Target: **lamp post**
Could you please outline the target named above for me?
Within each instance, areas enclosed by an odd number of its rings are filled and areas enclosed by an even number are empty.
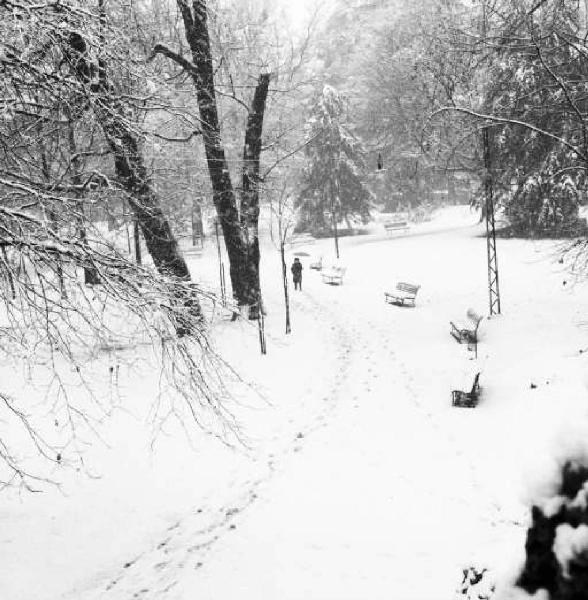
[[[331,193],[331,211],[333,224],[336,258],[339,259],[340,257],[339,251],[338,234],[336,208],[335,199],[334,201],[333,193]]]

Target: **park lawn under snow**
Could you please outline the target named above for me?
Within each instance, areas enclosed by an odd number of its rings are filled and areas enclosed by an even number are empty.
[[[217,317],[212,328],[216,344],[244,380],[230,380],[233,399],[227,401],[241,424],[241,442],[227,445],[196,430],[187,438],[177,423],[169,422],[153,443],[148,414],[159,380],[144,345],[106,356],[105,363],[119,365],[118,387],[104,376],[121,403],[99,441],[85,452],[85,464],[92,477],[76,472],[53,473],[63,482],[62,490],[21,496],[4,492],[0,506],[0,553],[4,575],[0,580],[0,598],[10,600],[146,599],[283,600],[439,600],[453,597],[465,566],[489,567],[496,581],[506,580],[522,561],[529,502],[550,491],[560,459],[574,451],[588,430],[585,376],[588,344],[587,284],[572,279],[557,260],[558,243],[546,241],[498,240],[503,315],[481,323],[478,359],[449,336],[449,321],[463,317],[468,306],[487,312],[486,249],[475,214],[460,206],[438,212],[432,222],[412,227],[410,234],[388,237],[377,227],[370,235],[341,239],[341,261],[347,268],[344,286],[326,286],[304,256],[303,292],[292,292],[292,335],[285,336],[278,255],[268,239],[263,250],[263,287],[267,308],[268,355],[260,356],[256,329],[244,320],[234,324]],[[382,293],[400,279],[421,285],[415,309],[385,305]],[[468,389],[478,370],[483,391],[481,404],[474,410],[451,408],[451,389]],[[218,267],[213,243],[201,255],[189,257],[192,272],[214,286]],[[332,239],[291,248],[291,252],[332,255]]]

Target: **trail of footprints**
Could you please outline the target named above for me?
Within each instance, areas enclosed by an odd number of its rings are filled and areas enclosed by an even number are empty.
[[[330,310],[308,297],[314,309],[320,313],[322,319],[331,322],[330,330],[334,335],[334,345],[337,349],[337,369],[333,376],[331,391],[322,398],[324,408],[314,417],[312,421],[304,426],[287,445],[267,455],[267,476],[250,483],[245,493],[245,500],[227,509],[222,507],[215,515],[213,510],[204,511],[200,507],[195,514],[209,522],[208,526],[194,531],[188,524],[193,516],[177,522],[168,529],[169,535],[150,551],[123,565],[123,570],[102,589],[107,592],[123,585],[127,588],[138,587],[139,589],[131,593],[131,598],[151,598],[156,599],[165,598],[177,584],[175,577],[177,569],[190,568],[197,570],[205,566],[205,558],[215,544],[225,535],[238,527],[234,521],[258,498],[258,488],[270,481],[277,468],[277,462],[291,452],[300,452],[305,438],[313,432],[327,425],[331,416],[337,409],[348,375],[353,357],[358,352],[354,348],[352,340],[357,339],[358,331],[346,329],[342,323],[334,319]],[[157,583],[148,588],[135,579],[132,568],[138,561],[153,560],[152,569]],[[192,543],[185,543],[184,537],[189,534]],[[368,350],[368,344],[364,343],[362,350]]]
[[[148,589],[138,582],[128,581],[132,588],[134,583],[139,590],[132,593],[133,598],[165,598],[176,586],[175,575],[177,568],[201,569],[204,565],[206,557],[216,542],[237,527],[236,520],[257,499],[259,488],[271,480],[281,460],[291,452],[300,452],[307,437],[318,429],[327,425],[342,401],[350,401],[354,409],[360,409],[362,405],[361,393],[371,394],[375,382],[382,376],[377,367],[384,362],[386,369],[397,371],[399,375],[412,406],[422,414],[435,432],[437,439],[444,440],[451,445],[453,451],[465,464],[471,475],[471,480],[482,496],[486,493],[478,480],[477,471],[468,456],[464,454],[454,436],[443,429],[433,413],[419,400],[414,378],[406,364],[398,358],[389,336],[384,333],[377,324],[369,321],[361,328],[345,319],[339,319],[329,306],[322,305],[310,296],[305,296],[312,306],[300,309],[318,312],[323,322],[328,322],[337,350],[337,370],[332,375],[332,386],[330,392],[322,397],[323,408],[285,444],[267,455],[267,473],[264,477],[250,482],[242,500],[234,503],[230,508],[196,510],[197,518],[209,524],[194,531],[189,522],[195,515],[176,523],[168,529],[170,535],[158,544],[150,553],[142,555],[124,565],[124,570],[107,585],[106,591],[111,590],[129,577],[132,567],[140,560],[153,559],[153,570],[156,574],[157,584],[153,589]],[[358,371],[362,373],[359,390],[346,399],[343,390],[348,388],[350,373]],[[498,518],[500,507],[493,505]],[[375,337],[369,340],[366,330]],[[190,543],[183,539],[189,534]],[[387,360],[381,361],[384,354]]]

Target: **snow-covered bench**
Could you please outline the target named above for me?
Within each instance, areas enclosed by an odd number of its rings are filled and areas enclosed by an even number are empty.
[[[478,403],[480,392],[480,386],[479,382],[480,372],[475,375],[472,387],[470,392],[466,392],[459,390],[452,390],[452,406],[463,407],[475,407]]]
[[[321,275],[323,283],[327,283],[333,285],[342,285],[344,276],[347,268],[340,266],[331,266],[323,269],[322,268]]]
[[[455,338],[458,343],[468,343],[477,346],[478,338],[478,331],[479,325],[483,317],[470,307],[466,313],[466,321],[458,323],[450,322],[451,327],[450,334]]]
[[[392,234],[396,231],[408,231],[409,227],[409,223],[405,220],[396,220],[394,221],[388,221],[384,223],[384,228],[388,234]]]
[[[311,234],[307,233],[303,233],[295,236],[291,238],[289,242],[291,246],[297,246],[305,244],[313,244],[317,241]]]
[[[411,303],[414,307],[417,293],[421,286],[404,282],[398,282],[394,290],[393,291],[385,292],[385,302],[398,305],[405,305],[406,302]]]
[[[322,262],[322,256],[319,256],[317,260],[311,263],[310,262],[309,268],[312,269],[320,271],[323,267]]]

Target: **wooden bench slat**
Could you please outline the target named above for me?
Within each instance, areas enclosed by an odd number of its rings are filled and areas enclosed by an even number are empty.
[[[344,267],[333,266],[328,268],[321,271],[321,276],[324,283],[328,283],[342,285],[343,281],[343,277],[347,269]]]
[[[384,292],[385,296],[385,302],[404,305],[405,301],[410,301],[414,307],[415,303],[416,295],[421,286],[404,282],[398,282],[396,285],[395,290],[390,292]]]
[[[404,230],[409,230],[409,223],[406,221],[394,221],[392,222],[388,222],[384,223],[384,227],[387,233],[391,233],[395,231]]]
[[[310,263],[309,268],[312,269],[321,271],[323,267],[322,262],[322,256],[321,256],[314,262]]]
[[[480,392],[480,385],[479,381],[480,375],[480,371],[475,375],[472,387],[470,392],[464,392],[460,390],[452,390],[452,405],[459,407],[469,407],[467,408],[475,407],[478,403]]]

